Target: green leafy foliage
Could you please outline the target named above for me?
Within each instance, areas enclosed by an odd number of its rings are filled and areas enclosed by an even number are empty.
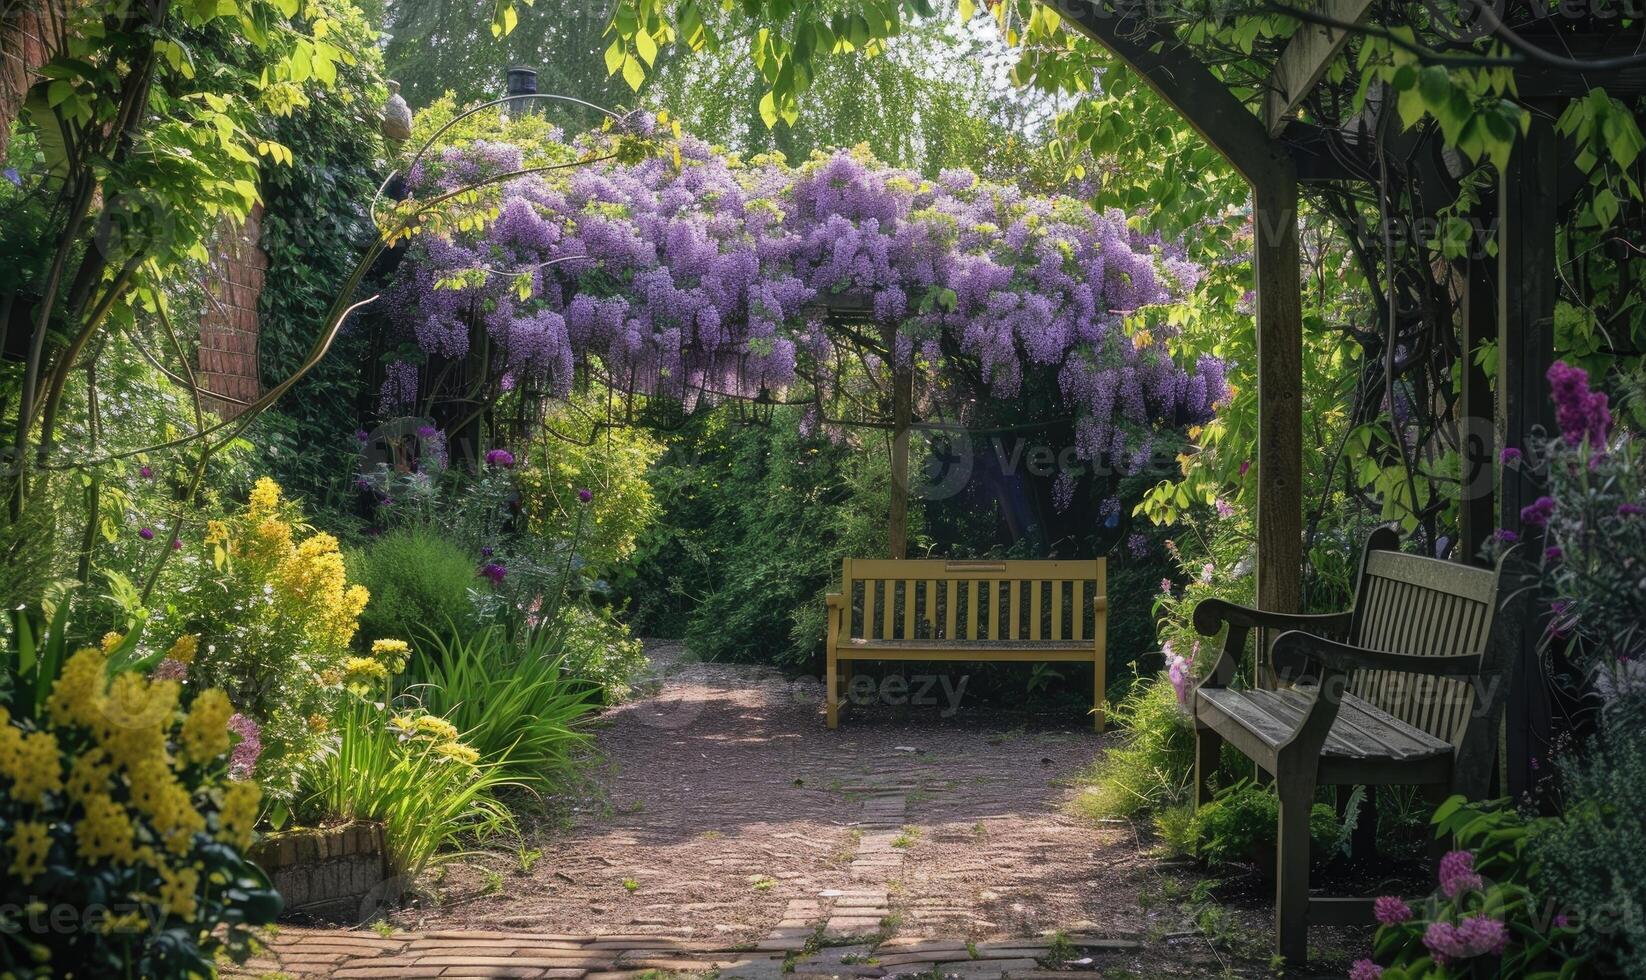
[[[1219,791],[1212,801],[1196,809],[1186,835],[1191,852],[1213,867],[1236,863],[1261,862],[1274,853],[1280,804],[1272,789],[1259,786],[1246,778]],[[1332,856],[1337,850],[1339,826],[1332,808],[1324,803],[1314,803],[1310,812],[1311,852],[1316,859]]]
[[[405,692],[426,710],[451,722],[462,734],[464,743],[475,749],[497,774],[540,790],[562,789],[573,779],[581,755],[592,741],[582,724],[600,702],[598,688],[564,669],[564,642],[557,631],[546,630],[521,643],[510,643],[499,630],[488,629],[450,640],[433,637],[418,643]]]
[[[1646,973],[1646,827],[1638,817],[1646,810],[1646,742],[1640,735],[1646,727],[1646,700],[1637,695],[1611,703],[1603,715],[1597,742],[1565,757],[1560,764],[1563,807],[1558,819],[1549,823],[1532,839],[1530,852],[1537,863],[1541,883],[1572,916],[1582,950],[1598,964],[1626,977]]]
[[[360,638],[363,642],[386,638],[410,640],[428,629],[444,633],[464,630],[474,619],[469,590],[478,585],[475,562],[462,549],[434,529],[412,526],[389,531],[349,555],[350,576],[371,594],[361,618]]]
[[[1182,804],[1189,799],[1193,774],[1193,730],[1172,686],[1164,674],[1140,680],[1129,693],[1109,708],[1109,720],[1124,733],[1122,743],[1107,750],[1083,777],[1085,790],[1078,799],[1081,811],[1098,818],[1131,817]]]

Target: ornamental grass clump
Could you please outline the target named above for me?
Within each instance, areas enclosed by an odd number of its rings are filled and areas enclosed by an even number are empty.
[[[43,702],[15,696],[0,711],[0,894],[0,973],[12,977],[83,976],[211,976],[219,952],[240,962],[250,953],[251,927],[271,923],[281,908],[281,899],[246,856],[262,798],[256,782],[230,778],[237,743],[230,700],[220,688],[202,689],[184,710],[178,681],[146,677],[134,669],[111,673],[110,656],[89,646],[67,658]]]

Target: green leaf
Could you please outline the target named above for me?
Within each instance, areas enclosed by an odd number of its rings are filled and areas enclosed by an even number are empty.
[[[658,52],[657,46],[650,33],[644,30],[640,30],[634,35],[635,50],[648,66],[654,65]]]
[[[633,91],[638,91],[644,83],[646,76],[645,70],[641,66],[637,59],[630,58],[625,61],[623,68],[623,78]]]
[[[614,39],[605,52],[604,58],[608,76],[614,75],[622,68],[625,58],[625,52],[621,40]]]

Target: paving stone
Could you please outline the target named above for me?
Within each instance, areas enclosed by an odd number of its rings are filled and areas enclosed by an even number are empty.
[[[731,964],[721,969],[720,980],[781,980],[785,977],[784,964],[781,960],[765,959],[752,959]],[[593,974],[585,980],[597,980]]]

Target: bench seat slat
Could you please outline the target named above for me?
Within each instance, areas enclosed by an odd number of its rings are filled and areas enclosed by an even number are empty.
[[[1385,758],[1406,761],[1451,755],[1453,745],[1403,722],[1350,694],[1345,696],[1322,752],[1329,757],[1360,759]],[[1300,725],[1308,704],[1308,695],[1298,690],[1241,690],[1228,688],[1200,689],[1201,702],[1254,734],[1269,746],[1277,747],[1287,741]]]

